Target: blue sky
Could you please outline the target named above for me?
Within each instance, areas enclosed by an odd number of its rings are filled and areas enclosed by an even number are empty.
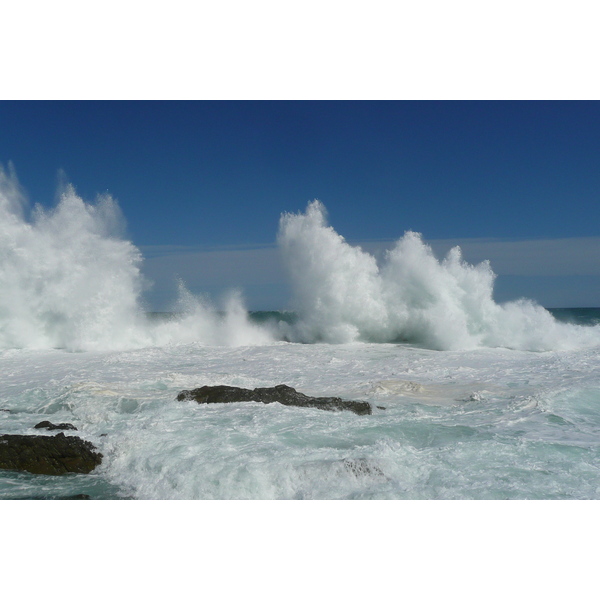
[[[233,286],[243,289],[250,309],[285,308],[289,294],[285,275],[278,258],[275,241],[280,213],[301,211],[315,197],[327,206],[331,225],[348,240],[378,253],[409,229],[420,232],[439,255],[458,242],[470,263],[489,258],[498,277],[495,296],[500,302],[526,295],[547,306],[600,306],[600,106],[599,102],[375,101],[188,101],[184,102],[128,101],[0,101],[0,164],[12,163],[32,203],[53,205],[60,169],[86,201],[107,191],[117,199],[128,222],[128,237],[145,253],[144,273],[156,283],[148,298],[153,308],[163,309],[174,288],[173,273],[181,275],[191,290],[217,296]]]

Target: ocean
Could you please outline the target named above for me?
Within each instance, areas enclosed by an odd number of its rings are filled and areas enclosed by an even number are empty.
[[[191,294],[182,282],[179,298],[170,313],[149,313],[144,306],[140,251],[122,236],[120,208],[109,196],[87,204],[68,187],[55,209],[27,212],[19,195],[5,180],[0,197],[0,433],[55,435],[33,427],[42,420],[75,425],[76,435],[91,442],[103,455],[102,464],[89,474],[50,476],[0,470],[0,499],[55,499],[85,494],[92,499],[450,500],[598,499],[600,495],[600,308],[546,309],[527,299],[498,305],[493,298],[494,275],[489,264],[467,265],[457,249],[438,259],[419,235],[408,231],[382,261],[348,243],[327,224],[323,205],[313,201],[304,213],[282,215],[278,240],[295,294],[289,311],[253,312],[245,310],[242,293],[235,292],[220,306]],[[369,401],[372,415],[255,403],[201,405],[175,400],[180,391],[211,384],[252,388],[286,384],[307,395]]]
[[[126,350],[94,350],[70,353],[62,349],[12,349],[1,351],[0,423],[2,433],[39,434],[33,427],[42,420],[73,423],[81,437],[92,442],[105,456],[102,465],[89,475],[49,476],[0,471],[0,499],[55,498],[85,493],[95,499],[592,499],[600,496],[600,353],[598,348],[537,352],[499,348],[442,352],[406,343],[303,344],[279,341],[263,345],[218,346],[192,342]],[[253,389],[284,383],[309,395],[369,401],[374,414],[366,416],[271,404],[200,405],[175,401],[178,391],[208,385],[230,385]],[[600,318],[600,309],[587,309],[581,319]]]

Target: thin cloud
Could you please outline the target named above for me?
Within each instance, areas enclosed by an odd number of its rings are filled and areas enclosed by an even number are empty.
[[[473,265],[488,259],[493,270],[498,276],[496,288],[501,300],[525,296],[547,305],[555,305],[561,302],[571,305],[597,305],[600,301],[596,291],[600,288],[600,237],[527,240],[486,239],[460,239],[426,240],[438,258],[443,258],[451,247],[460,246],[465,260]],[[147,246],[141,248],[145,258],[143,269],[144,275],[155,284],[147,294],[151,303],[164,305],[168,296],[174,294],[176,278],[182,279],[190,291],[197,293],[219,294],[233,288],[243,290],[251,309],[270,308],[285,308],[289,300],[288,279],[276,244],[234,246]],[[381,259],[394,244],[393,240],[352,242]],[[581,290],[572,287],[581,281]],[[562,290],[568,283],[569,295]]]
[[[581,238],[546,239],[535,240],[477,239],[457,239],[425,240],[432,248],[437,257],[442,258],[453,246],[460,246],[465,260],[473,265],[488,259],[494,272],[499,275],[540,276],[560,276],[587,275],[600,276],[600,237],[583,237]],[[365,242],[356,244],[366,250],[380,256],[394,245],[393,240],[383,242]]]

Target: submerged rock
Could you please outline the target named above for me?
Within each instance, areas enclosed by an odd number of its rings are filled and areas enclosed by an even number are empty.
[[[371,405],[365,401],[346,401],[336,397],[328,397],[316,398],[305,395],[286,385],[278,385],[274,387],[258,388],[252,390],[230,386],[205,386],[191,390],[184,390],[178,394],[177,401],[187,401],[192,400],[202,404],[242,402],[261,402],[266,404],[277,402],[287,406],[311,407],[323,410],[334,411],[348,410],[359,415],[368,415],[372,413]]]
[[[33,427],[37,429],[60,430],[78,430],[75,426],[69,423],[54,424],[49,421],[42,421]]]
[[[346,469],[354,474],[356,477],[371,476],[387,478],[381,469],[364,458],[358,458],[354,459],[344,459],[343,464]]]
[[[26,471],[34,474],[55,475],[62,475],[68,473],[88,473],[101,463],[102,456],[91,443],[75,436],[65,436],[63,432],[55,436],[19,435],[0,435],[0,469]]]

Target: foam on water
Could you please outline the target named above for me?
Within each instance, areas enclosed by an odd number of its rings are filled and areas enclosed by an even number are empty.
[[[463,261],[459,247],[454,248],[440,262],[418,233],[407,232],[386,255],[380,266],[372,254],[350,245],[327,223],[325,207],[315,199],[303,214],[282,214],[278,239],[294,290],[294,308],[300,316],[299,322],[286,328],[289,339],[306,342],[323,341],[337,343],[361,340],[379,342],[407,341],[442,350],[465,349],[487,346],[540,351],[600,345],[600,327],[584,327],[558,322],[546,309],[527,299],[500,305],[493,300],[494,274],[488,261],[473,266]]]
[[[92,497],[175,498],[339,498],[600,498],[600,415],[597,387],[600,365],[598,349],[537,353],[500,349],[440,352],[404,345],[382,344],[277,344],[249,347],[210,346],[192,343],[125,351],[68,353],[60,350],[17,350],[1,352],[0,422],[3,433],[38,433],[32,427],[41,420],[74,423],[78,435],[92,442],[104,456],[103,462],[91,475],[63,480],[0,472],[0,498],[50,496],[89,493]],[[175,400],[179,391],[202,385],[235,385],[251,388],[283,382],[307,394],[366,400],[372,403],[373,415],[363,416],[272,404],[202,405]]]
[[[188,292],[181,281],[175,319],[151,320],[145,316],[140,250],[124,238],[124,219],[116,202],[108,194],[86,203],[69,184],[62,189],[54,209],[30,208],[12,170],[0,170],[0,428],[3,433],[52,435],[33,429],[38,421],[73,422],[79,436],[92,442],[105,457],[92,475],[57,478],[0,471],[0,498],[66,497],[82,493],[105,498],[600,498],[599,328],[557,322],[546,310],[528,300],[499,305],[493,301],[494,275],[489,264],[467,265],[456,247],[440,262],[418,234],[407,232],[381,262],[360,248],[351,246],[327,224],[324,207],[315,200],[304,213],[282,215],[278,238],[294,289],[295,318],[282,318],[277,326],[251,322],[240,294],[232,291],[221,307]],[[285,383],[308,395],[370,401],[374,414],[362,416],[271,404],[206,405],[175,401],[179,391],[204,385],[269,386]],[[337,342],[313,344],[284,343],[283,338],[305,342]]]

